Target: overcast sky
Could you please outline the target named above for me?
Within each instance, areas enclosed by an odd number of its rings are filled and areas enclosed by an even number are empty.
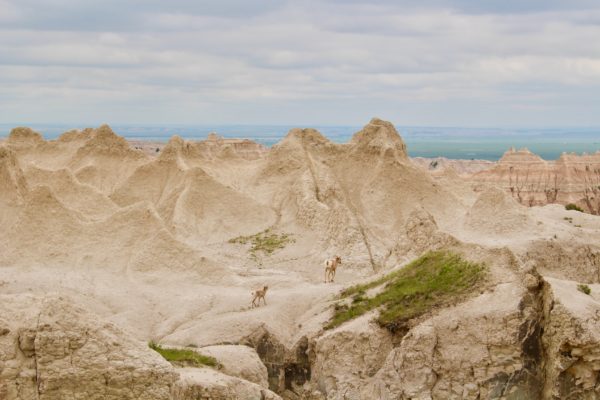
[[[596,0],[436,0],[407,1],[319,0],[285,1],[268,0],[198,1],[168,0],[0,0],[0,122],[121,123],[360,125],[375,115],[401,125],[454,126],[600,126],[600,1]]]

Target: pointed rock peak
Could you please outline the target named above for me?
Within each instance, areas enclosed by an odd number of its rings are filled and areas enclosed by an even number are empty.
[[[311,144],[313,145],[330,143],[330,141],[317,130],[312,128],[292,128],[288,133],[284,139],[279,143],[281,144],[299,142],[305,144]]]
[[[207,136],[207,140],[210,141],[216,141],[223,140],[224,138],[216,133],[217,132],[212,132]]]
[[[178,135],[173,135],[169,140],[166,147],[165,148],[169,146],[176,148],[183,148],[186,142],[185,140]]]
[[[65,132],[60,135],[57,140],[60,142],[70,142],[78,140],[86,139],[90,137],[90,134],[89,136],[91,130],[87,129],[84,131],[82,131],[78,129],[72,129],[70,130]]]
[[[90,139],[86,141],[84,145],[78,149],[78,153],[80,156],[94,154],[108,156],[117,156],[121,157],[125,156],[138,159],[146,157],[142,151],[131,148],[126,139],[116,134],[108,125],[104,124],[97,128],[90,130],[86,129],[82,131],[82,135],[89,135]]]
[[[30,128],[26,127],[17,127],[12,129],[9,135],[8,140],[9,143],[18,144],[22,144],[35,145],[44,142],[43,136],[37,132]]]
[[[108,124],[104,123],[105,124],[101,124],[98,128],[95,129],[97,135],[116,135],[112,129]]]
[[[114,140],[123,139],[123,138],[117,135],[108,124],[104,124],[94,130],[94,136],[99,139],[112,140]]]
[[[91,132],[92,138],[91,143],[94,145],[104,147],[124,147],[129,148],[127,141],[122,137],[118,135],[111,129],[109,125],[104,124],[99,127],[95,129]]]
[[[173,160],[180,156],[186,147],[190,146],[190,143],[185,141],[184,139],[177,135],[173,135],[169,140],[166,146],[162,150],[158,158],[159,160],[164,161]]]
[[[378,154],[384,156],[394,156],[400,159],[407,159],[406,145],[396,130],[392,123],[374,117],[364,128],[353,136],[350,143],[354,146],[357,152],[362,152],[374,154]]]

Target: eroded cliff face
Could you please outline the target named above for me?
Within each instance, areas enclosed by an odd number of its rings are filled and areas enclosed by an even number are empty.
[[[172,366],[157,354],[149,351],[145,344],[135,341],[114,325],[100,322],[92,318],[82,310],[70,304],[68,300],[58,297],[41,298],[32,296],[1,295],[0,305],[0,398],[8,400],[27,400],[34,399],[47,400],[78,399],[150,399],[171,400],[171,388],[177,378]]]
[[[519,203],[529,206],[543,205],[552,203],[567,204],[572,203],[593,214],[600,214],[600,153],[579,155],[563,153],[557,161],[546,161],[526,149],[517,150],[509,149],[493,168],[476,173],[470,178],[479,185],[488,184],[497,185],[510,193]]]
[[[545,351],[545,382],[542,394],[543,398],[554,399],[595,399],[600,397],[600,350],[598,346],[600,342],[599,328],[600,322],[597,295],[592,292],[593,297],[576,289],[576,282],[548,278],[549,288],[549,295],[545,310],[547,322],[544,326],[543,344]],[[593,291],[598,289],[594,286]]]
[[[600,303],[597,299],[600,285],[591,285],[592,294],[588,295],[578,290],[578,283],[565,279],[578,270],[575,266],[554,270],[554,278],[542,276],[539,271],[547,271],[547,266],[534,257],[526,257],[521,260],[508,249],[491,249],[463,243],[439,231],[432,217],[422,210],[413,213],[407,220],[407,239],[402,248],[418,252],[440,248],[450,249],[476,262],[483,262],[489,266],[488,278],[471,298],[454,305],[432,310],[425,315],[409,322],[407,332],[394,334],[374,323],[375,314],[371,313],[346,323],[333,330],[316,332],[308,338],[310,378],[302,387],[296,387],[283,398],[330,399],[484,399],[535,399],[598,398],[600,391],[599,370],[600,338],[597,334],[600,324]]]
[[[208,368],[176,368],[142,342],[134,340],[128,333],[73,304],[71,299],[55,295],[40,297],[29,295],[0,295],[0,400],[59,400],[72,399],[133,400],[190,400],[203,399],[226,400],[230,399],[279,400],[279,396],[267,388],[267,370],[255,352],[247,346],[213,346],[202,350],[202,354],[214,356],[221,365],[219,370]]]
[[[552,279],[544,280],[531,269],[517,281],[499,284],[494,289],[463,304],[440,311],[415,326],[397,343],[390,333],[369,322],[369,318],[361,318],[315,339],[315,357],[312,369],[311,390],[304,388],[306,392],[323,399],[458,399],[537,399],[598,398],[600,381],[599,376],[600,338],[597,334],[600,324],[600,302],[576,290],[576,283]]]

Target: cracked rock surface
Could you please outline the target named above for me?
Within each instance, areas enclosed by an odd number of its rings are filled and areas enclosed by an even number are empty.
[[[27,295],[2,296],[0,302],[0,330],[4,333],[0,337],[0,398],[8,400],[38,399],[42,400],[79,399],[143,399],[154,400],[171,399],[171,387],[178,377],[172,366],[156,353],[149,351],[146,344],[134,340],[114,325],[100,322],[61,297],[49,297],[43,298]]]

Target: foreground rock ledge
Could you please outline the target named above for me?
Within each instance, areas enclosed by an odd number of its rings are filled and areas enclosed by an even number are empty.
[[[54,296],[44,298],[28,295],[0,295],[0,400],[64,400],[68,399],[137,400],[246,399],[281,399],[276,394],[258,384],[206,368],[175,368],[157,353],[149,349],[145,343],[134,340],[113,324],[103,322],[86,311],[75,306],[66,298]],[[266,377],[257,373],[251,376],[266,386]],[[245,375],[246,371],[234,371]]]
[[[0,338],[0,398],[9,400],[16,399],[103,399],[107,400],[130,399],[166,400],[171,398],[171,388],[177,377],[174,368],[157,354],[150,351],[144,344],[130,338],[116,326],[93,319],[82,310],[75,307],[62,297],[41,298],[25,295],[5,295],[0,297],[0,330],[4,333]]]

